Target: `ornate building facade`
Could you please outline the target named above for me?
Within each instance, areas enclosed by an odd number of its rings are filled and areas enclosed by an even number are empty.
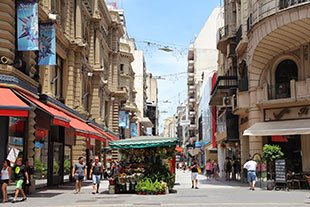
[[[34,176],[36,184],[52,185],[61,183],[69,179],[71,165],[81,156],[85,157],[87,162],[95,155],[103,156],[102,147],[107,146],[108,142],[119,138],[119,111],[125,107],[127,111],[132,112],[136,110],[135,105],[134,74],[130,66],[133,59],[128,43],[120,41],[125,33],[120,13],[106,6],[105,1],[71,0],[66,1],[58,0],[43,0],[38,2],[38,17],[39,23],[54,23],[56,30],[56,65],[38,66],[38,51],[17,51],[17,42],[16,18],[17,12],[15,1],[0,0],[0,88],[3,92],[1,96],[6,94],[12,98],[11,103],[0,101],[0,118],[5,124],[1,126],[2,136],[8,138],[3,140],[0,159],[4,160],[10,150],[16,148],[24,159],[28,159],[38,173]]]
[[[262,149],[265,144],[277,144],[281,147],[287,161],[287,169],[294,172],[309,172],[310,168],[308,160],[309,156],[309,119],[307,111],[309,107],[309,34],[309,1],[289,1],[285,0],[275,1],[268,0],[252,1],[239,1],[229,0],[224,3],[225,26],[219,30],[217,47],[222,54],[223,65],[220,69],[217,85],[213,91],[213,100],[211,104],[219,106],[230,113],[230,118],[237,116],[238,124],[237,129],[239,133],[231,136],[235,149],[234,155],[241,158],[242,163],[251,156],[262,154]],[[232,127],[231,123],[227,118],[225,126]],[[228,143],[223,147],[232,148]]]

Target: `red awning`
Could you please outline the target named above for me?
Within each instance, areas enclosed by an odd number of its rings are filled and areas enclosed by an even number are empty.
[[[94,128],[96,130],[101,134],[104,136],[106,136],[104,137],[110,141],[115,140],[111,138],[109,134],[102,129],[93,124],[90,123],[90,126]]]
[[[54,108],[43,103],[37,99],[29,95],[24,94],[26,93],[19,92],[21,95],[23,97],[28,101],[39,107],[39,108],[47,113],[51,116],[53,117],[53,124],[58,126],[62,126],[67,128],[70,127],[69,122],[70,124],[70,119],[62,112]]]
[[[75,135],[80,136],[86,137],[88,138],[92,138],[100,141],[105,142],[106,140],[102,134],[101,134],[93,128],[84,122],[75,117],[72,116],[74,115],[68,115],[63,112],[64,117],[70,120],[69,126],[70,125],[75,131]]]
[[[28,117],[29,111],[31,108],[26,104],[11,91],[11,89],[7,88],[0,88],[0,116],[5,116],[24,117]]]

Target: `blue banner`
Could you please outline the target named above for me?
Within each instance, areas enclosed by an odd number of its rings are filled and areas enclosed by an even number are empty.
[[[131,123],[130,126],[131,137],[137,137],[138,135],[138,130],[137,123]]]
[[[53,24],[40,24],[40,28],[39,45],[39,54],[38,65],[56,65],[56,38],[55,25]]]
[[[128,129],[129,127],[129,118],[128,113],[127,113],[124,111],[119,111],[119,127],[122,127]]]
[[[39,35],[38,24],[38,5],[37,1],[26,1],[22,2],[17,2],[17,39],[18,48],[16,48],[20,51],[32,51],[37,50],[39,49],[38,44]]]

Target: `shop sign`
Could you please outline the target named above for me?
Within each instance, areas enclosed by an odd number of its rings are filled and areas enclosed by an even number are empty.
[[[55,25],[50,23],[46,24],[40,24],[39,46],[39,54],[38,65],[56,65],[56,38]]]
[[[304,119],[309,119],[310,117],[310,106],[300,106],[298,107],[283,108],[273,109],[267,109],[265,110],[264,119],[266,122],[271,121],[287,120]]]
[[[38,40],[39,38],[38,17],[38,5],[37,1],[17,1],[17,39],[18,50],[21,51],[31,51],[38,50],[39,48]]]

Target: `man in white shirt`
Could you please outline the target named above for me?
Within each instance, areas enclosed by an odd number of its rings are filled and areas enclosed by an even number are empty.
[[[243,167],[246,169],[247,169],[247,178],[250,185],[250,190],[253,190],[254,192],[255,188],[256,176],[256,171],[257,163],[251,159],[252,160],[247,161],[244,165]]]

